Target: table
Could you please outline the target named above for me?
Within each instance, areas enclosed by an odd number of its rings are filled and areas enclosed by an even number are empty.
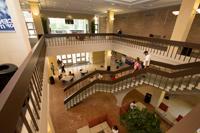
[[[68,82],[73,79],[73,76],[66,75],[62,75],[64,76],[60,79],[63,81],[67,81]]]
[[[87,70],[82,70],[81,73],[85,73],[84,74],[88,72]]]

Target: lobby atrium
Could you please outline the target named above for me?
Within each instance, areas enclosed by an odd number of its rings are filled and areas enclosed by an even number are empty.
[[[0,133],[200,133],[200,5],[200,0],[0,0],[0,36],[1,40],[0,51]]]

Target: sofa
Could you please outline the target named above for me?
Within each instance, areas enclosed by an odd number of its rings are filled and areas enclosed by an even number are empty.
[[[181,120],[183,117],[182,115],[178,115],[177,117],[173,116],[168,110],[169,108],[165,103],[161,103],[159,106],[159,107],[156,108],[155,111],[163,120],[172,126]]]

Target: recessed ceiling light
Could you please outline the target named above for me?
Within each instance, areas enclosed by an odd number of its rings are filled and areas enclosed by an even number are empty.
[[[200,14],[200,8],[195,11],[199,14]]]
[[[175,16],[179,15],[179,11],[172,11],[172,14],[176,15]]]

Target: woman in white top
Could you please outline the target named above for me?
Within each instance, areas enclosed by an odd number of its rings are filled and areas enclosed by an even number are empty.
[[[144,51],[145,59],[144,57],[143,66],[144,68],[149,67],[151,58],[150,54],[148,54],[148,51]]]

